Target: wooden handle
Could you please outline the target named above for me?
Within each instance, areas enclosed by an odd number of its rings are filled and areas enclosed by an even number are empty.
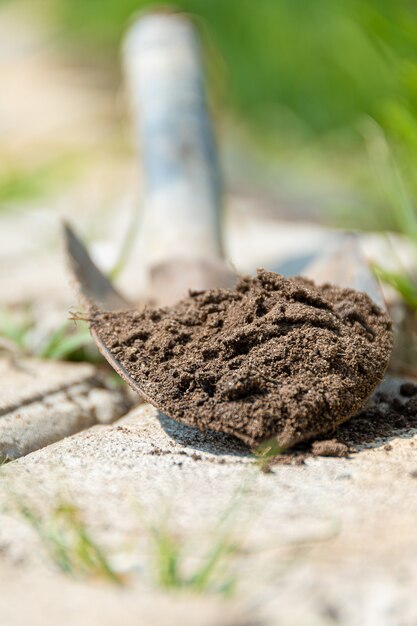
[[[144,172],[144,203],[141,228],[141,238],[145,262],[148,268],[176,258],[215,260],[221,258],[222,251],[220,231],[220,182],[216,150],[205,98],[204,79],[198,42],[192,24],[182,15],[161,12],[148,14],[136,21],[127,33],[124,48],[125,65],[131,94],[138,150],[141,155]]]

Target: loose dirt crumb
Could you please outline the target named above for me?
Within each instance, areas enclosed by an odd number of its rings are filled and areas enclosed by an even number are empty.
[[[349,450],[347,445],[337,441],[335,438],[330,440],[326,440],[313,442],[311,449],[313,456],[343,457],[347,457]]]
[[[233,290],[220,289],[190,292],[189,297],[171,307],[157,309],[148,307],[141,311],[93,312],[90,323],[93,331],[157,407],[170,417],[204,431],[210,429],[232,434],[252,446],[276,435],[283,448],[332,430],[361,408],[385,372],[392,346],[391,322],[385,312],[381,311],[365,294],[328,285],[317,287],[310,281],[300,278],[286,279],[272,272],[259,270],[256,277],[242,277]]]
[[[410,382],[405,382],[407,383],[403,383],[400,387],[400,393],[405,397],[411,397],[416,395],[417,393],[417,385]]]

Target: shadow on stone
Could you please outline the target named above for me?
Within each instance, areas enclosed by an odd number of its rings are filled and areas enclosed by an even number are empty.
[[[227,455],[246,457],[251,456],[251,451],[245,444],[233,436],[217,432],[210,430],[205,433],[199,432],[196,428],[179,423],[161,413],[158,413],[158,419],[162,428],[166,433],[170,437],[177,443],[185,447],[191,447],[196,450],[220,456]]]
[[[410,439],[417,433],[417,386],[403,379],[386,376],[374,393],[367,406],[346,422],[338,427],[330,436],[341,442],[346,444],[353,450],[360,450],[366,448],[379,448],[385,446],[394,439]],[[400,391],[408,386],[413,392],[413,397],[404,396]]]

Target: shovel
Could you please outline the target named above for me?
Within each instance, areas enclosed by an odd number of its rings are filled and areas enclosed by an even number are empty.
[[[148,301],[160,305],[171,304],[186,296],[189,289],[200,290],[218,287],[232,287],[237,277],[225,261],[221,233],[221,186],[216,150],[204,90],[204,77],[197,37],[190,21],[178,14],[159,12],[146,15],[133,24],[125,39],[124,56],[134,118],[138,151],[142,156],[145,184],[145,193],[140,236],[143,264],[146,280]],[[303,274],[319,283],[330,282],[337,285],[367,292],[380,306],[384,306],[381,292],[361,252],[358,240],[354,235],[341,235],[335,243],[335,249],[321,254],[303,270]],[[80,298],[89,312],[100,307],[106,310],[134,309],[145,303],[129,302],[95,265],[84,245],[69,225],[65,223],[64,234],[68,263]],[[102,354],[123,379],[142,397],[164,413],[164,408],[135,381],[91,327],[92,335]]]

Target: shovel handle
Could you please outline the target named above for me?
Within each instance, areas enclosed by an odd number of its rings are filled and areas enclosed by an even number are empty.
[[[221,259],[222,251],[220,221],[221,189],[216,149],[205,97],[204,80],[199,46],[193,24],[181,14],[157,12],[145,15],[133,23],[126,36],[124,44],[124,59],[134,117],[137,148],[142,160],[144,175],[144,202],[140,236],[146,264],[148,268],[176,258],[215,260]]]

